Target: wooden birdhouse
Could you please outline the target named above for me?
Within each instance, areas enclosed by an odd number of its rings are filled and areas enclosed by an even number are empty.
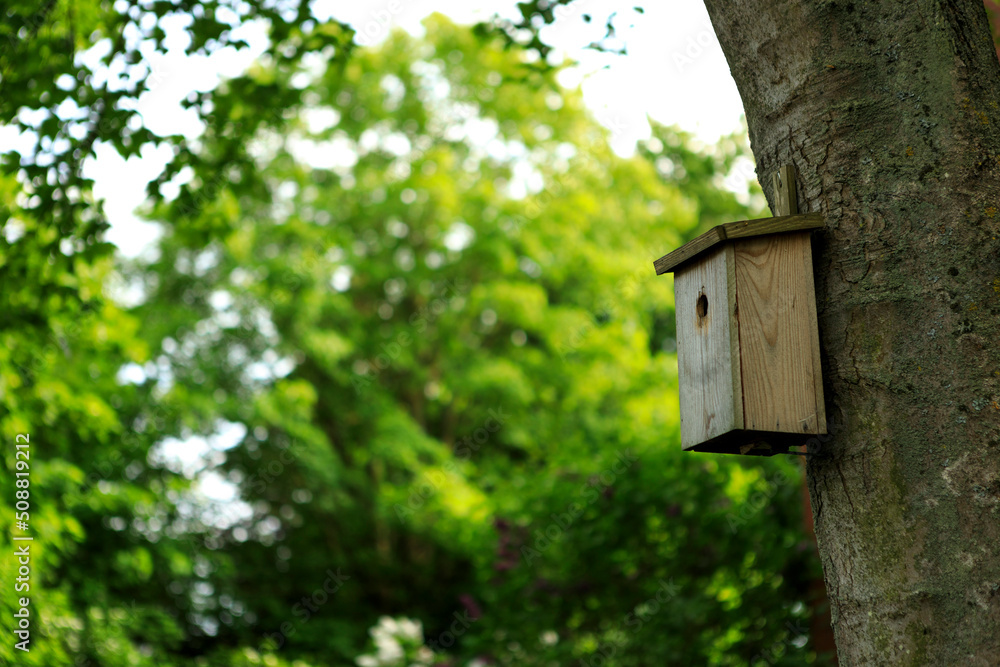
[[[654,262],[657,275],[674,272],[674,282],[682,447],[686,450],[723,453],[766,455],[783,452],[826,430],[812,261],[811,231],[824,226],[820,214],[802,214],[722,224]],[[794,213],[794,176],[789,167],[776,177],[777,208]]]

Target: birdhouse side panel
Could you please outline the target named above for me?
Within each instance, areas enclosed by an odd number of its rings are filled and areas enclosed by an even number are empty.
[[[810,237],[808,233],[789,233],[745,239],[734,243],[738,324],[742,377],[744,418],[747,429],[797,433],[826,433],[826,425],[820,365],[818,332]]]
[[[735,317],[736,291],[733,244],[724,244],[675,272],[674,277],[682,448],[687,449],[735,429],[743,428],[743,404],[740,381],[738,332]]]

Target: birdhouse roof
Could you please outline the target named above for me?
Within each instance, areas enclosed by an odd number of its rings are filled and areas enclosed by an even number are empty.
[[[728,240],[732,240],[772,234],[818,229],[824,227],[824,219],[818,212],[797,215],[783,216],[720,224],[677,249],[653,262],[658,276],[673,271],[715,246]]]

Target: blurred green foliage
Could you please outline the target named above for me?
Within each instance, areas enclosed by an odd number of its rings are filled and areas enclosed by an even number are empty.
[[[0,658],[17,665],[237,665],[466,664],[475,660],[521,665],[802,664],[818,661],[808,642],[807,586],[819,571],[802,526],[796,462],[679,453],[671,281],[653,276],[651,261],[716,221],[761,216],[719,184],[748,148],[737,136],[705,149],[681,131],[653,124],[653,136],[630,158],[611,152],[606,131],[586,114],[579,92],[559,89],[554,71],[532,67],[500,38],[430,17],[422,40],[396,33],[380,47],[311,58],[348,32],[275,10],[272,52],[245,74],[193,99],[207,126],[195,143],[172,138],[177,157],[151,186],[156,197],[146,214],[165,228],[154,256],[129,262],[79,248],[100,245],[100,230],[78,222],[101,214],[79,180],[80,209],[57,211],[58,197],[25,156],[4,159],[4,238],[0,240],[6,314],[0,329],[1,539],[12,548],[14,437],[31,432],[32,648],[27,655],[0,644]],[[4,85],[28,89],[17,104],[32,109],[45,102],[17,66],[27,55],[5,56]],[[14,560],[4,556],[0,614],[12,619]],[[129,306],[103,295],[116,284],[142,296]],[[115,8],[94,4],[106,31],[120,30]],[[216,26],[194,26],[207,49]]]

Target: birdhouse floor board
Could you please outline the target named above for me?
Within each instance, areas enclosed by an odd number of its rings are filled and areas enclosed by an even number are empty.
[[[683,450],[696,452],[766,456],[785,453],[792,447],[805,446],[814,435],[793,433],[775,433],[771,432],[736,429],[723,434],[704,442],[689,446],[684,446]]]

